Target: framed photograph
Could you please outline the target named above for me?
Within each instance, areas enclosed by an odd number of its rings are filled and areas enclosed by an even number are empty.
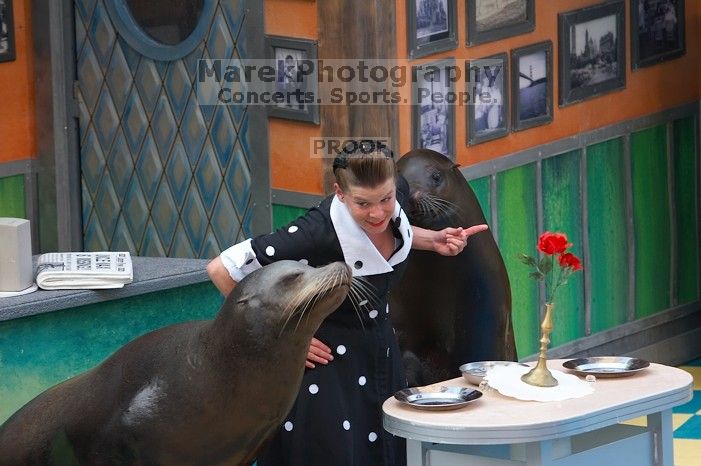
[[[442,51],[453,49],[457,47],[457,39],[456,2],[452,0],[407,0],[407,23],[409,59],[413,59]]]
[[[685,0],[631,0],[631,14],[632,20],[631,31],[632,53],[632,68],[637,69],[682,56],[685,52]]]
[[[417,78],[412,87],[412,109],[413,147],[431,149],[441,153],[452,159],[455,159],[455,92],[452,80],[449,75],[449,67],[454,67],[453,59],[448,59],[412,67],[412,72]]]
[[[12,0],[0,0],[0,62],[3,62],[15,60],[15,38],[14,33]]]
[[[274,91],[280,97],[278,102],[267,105],[268,115],[276,117],[319,124],[319,109],[317,102],[309,103],[309,96],[316,98],[318,86],[316,75],[301,72],[301,68],[306,60],[317,60],[317,43],[311,40],[274,36],[266,36],[266,49],[267,57],[274,65],[276,78]]]
[[[471,96],[467,109],[467,126],[468,144],[472,145],[508,135],[509,127],[508,109],[509,111],[508,86],[509,77],[508,70],[508,57],[506,53],[466,62],[466,69],[469,74],[467,94]]]
[[[551,122],[553,118],[553,86],[552,59],[553,47],[551,40],[512,50],[511,55],[512,74],[511,78],[512,98],[512,119],[514,131],[519,131]]]
[[[626,79],[625,50],[625,6],[623,0],[617,0],[577,10],[559,14],[559,105],[564,106],[611,91],[625,88]]]
[[[535,28],[535,15],[534,0],[466,0],[467,23],[468,27],[467,44],[472,45],[493,41],[516,35],[532,32]]]

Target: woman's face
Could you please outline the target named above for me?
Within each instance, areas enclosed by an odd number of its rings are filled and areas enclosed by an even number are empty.
[[[394,179],[390,178],[384,182],[372,188],[368,188],[359,186],[350,186],[345,192],[335,183],[335,190],[339,200],[346,205],[353,219],[367,232],[371,234],[375,234],[382,233],[387,228],[395,207],[395,194],[396,188]]]

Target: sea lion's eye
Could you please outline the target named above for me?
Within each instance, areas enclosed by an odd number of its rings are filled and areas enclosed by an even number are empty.
[[[438,171],[433,171],[430,176],[431,176],[431,180],[433,181],[436,186],[442,181],[442,176],[440,172]]]
[[[247,305],[251,298],[251,296],[247,294],[246,294],[239,296],[239,297],[236,302],[239,305]]]
[[[282,282],[285,284],[291,284],[295,282],[302,274],[301,272],[297,272],[295,273],[291,273],[282,278]]]

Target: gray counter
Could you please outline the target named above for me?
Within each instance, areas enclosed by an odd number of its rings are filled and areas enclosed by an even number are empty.
[[[40,289],[36,292],[21,296],[6,298],[0,298],[0,321],[8,320],[101,302],[150,293],[156,291],[180,287],[209,280],[205,268],[209,260],[201,259],[191,259],[136,257],[132,256],[132,260],[134,275],[134,282],[119,289],[99,290],[66,290],[48,291]]]

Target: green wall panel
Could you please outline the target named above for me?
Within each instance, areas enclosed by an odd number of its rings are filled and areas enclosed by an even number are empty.
[[[669,246],[671,241],[666,138],[666,128],[664,125],[631,134],[631,160],[634,226],[635,232],[635,279],[636,283],[635,298],[636,318],[645,317],[670,307],[670,250]]]
[[[490,197],[490,176],[480,178],[469,181],[469,184],[477,198],[486,220],[489,225],[492,226]]]
[[[497,214],[499,246],[508,271],[512,292],[512,301],[513,323],[518,357],[523,357],[535,353],[539,347],[540,320],[538,286],[536,282],[529,277],[529,269],[518,260],[518,253],[536,255],[536,204],[535,181],[535,164],[530,164],[501,172],[497,176]]]
[[[570,251],[583,259],[580,182],[580,151],[573,151],[542,160],[542,181],[543,221],[544,231],[564,232],[572,244]],[[561,286],[557,293],[553,317],[553,331],[551,337],[551,345],[556,346],[585,335],[585,320],[583,282],[583,273],[577,273],[572,275],[567,284]],[[554,272],[548,275],[548,279],[556,279],[559,268],[556,264]]]
[[[699,242],[696,175],[698,171],[695,142],[695,120],[692,116],[685,119],[674,122],[673,129],[673,153],[676,220],[677,262],[677,297],[678,305],[695,301],[699,298],[698,284],[699,280]]]
[[[626,182],[623,143],[621,139],[615,139],[587,147],[587,197],[586,202],[588,213],[589,270],[591,295],[591,320],[592,334],[627,322],[629,301],[628,286],[629,275],[628,268],[628,246],[626,204]]]
[[[0,217],[5,217],[26,218],[25,194],[24,175],[17,175],[3,178],[0,178]]]
[[[105,302],[13,320],[0,322],[0,424],[15,411],[45,389],[95,366],[124,344],[142,334],[177,322],[214,317],[223,299],[210,282],[193,285],[112,301]]]
[[[306,213],[308,209],[278,204],[273,204],[273,231],[284,226]]]

